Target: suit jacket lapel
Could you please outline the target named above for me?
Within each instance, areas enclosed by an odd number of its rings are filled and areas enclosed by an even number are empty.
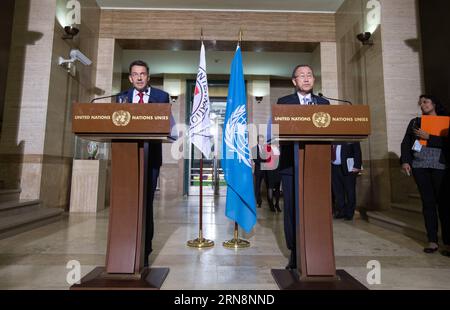
[[[128,101],[129,103],[133,103],[133,98],[134,88],[132,88],[128,90]]]
[[[300,100],[298,95],[296,91],[292,96],[292,100],[293,98],[292,102],[298,104],[300,104]]]

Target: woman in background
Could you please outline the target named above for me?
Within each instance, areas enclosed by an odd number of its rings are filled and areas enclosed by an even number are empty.
[[[421,129],[421,118],[417,117],[410,121],[401,145],[401,158],[402,170],[408,175],[413,175],[421,197],[423,213],[429,245],[424,248],[424,253],[433,253],[437,251],[439,247],[438,242],[438,212],[440,219],[443,243],[445,248],[442,254],[446,255],[450,253],[450,217],[449,206],[446,204],[444,196],[447,194],[444,189],[446,170],[449,166],[449,160],[445,158],[448,146],[448,137],[434,136]],[[423,115],[439,116],[447,115],[444,108],[435,97],[427,95],[421,95],[419,99],[419,105]],[[426,146],[421,146],[418,140],[420,139],[428,141]]]

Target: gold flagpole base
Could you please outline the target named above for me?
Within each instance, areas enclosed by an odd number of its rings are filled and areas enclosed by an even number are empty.
[[[237,238],[239,239],[234,238],[234,239],[227,241],[223,242],[223,246],[226,248],[233,249],[246,248],[250,247],[250,242],[246,240],[241,239]]]
[[[188,247],[197,248],[209,248],[214,246],[214,241],[208,239],[202,238],[198,238],[196,239],[187,241],[187,245]]]

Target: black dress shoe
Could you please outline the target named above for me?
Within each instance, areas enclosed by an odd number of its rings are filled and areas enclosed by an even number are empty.
[[[269,207],[271,212],[276,212],[275,208],[273,207],[275,206],[271,206]]]
[[[280,205],[276,205],[275,208],[277,212],[281,213],[282,211],[280,207],[278,206]]]
[[[261,204],[259,202],[257,205],[257,208],[261,208]]]
[[[344,219],[344,221],[352,221],[353,219],[353,217],[351,216],[345,216]]]
[[[335,214],[334,217],[334,219],[343,219],[345,216],[342,214]]]
[[[427,247],[423,249],[424,252],[428,254],[430,254],[436,252],[438,249],[438,247],[433,248],[429,247]]]
[[[293,270],[297,269],[295,264],[290,264],[290,263],[286,265],[285,269],[288,270]]]

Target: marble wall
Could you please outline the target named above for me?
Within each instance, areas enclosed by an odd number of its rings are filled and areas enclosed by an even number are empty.
[[[2,9],[0,12],[0,126],[3,115],[3,111],[5,96],[7,77],[10,49],[12,29],[13,24],[14,10],[15,5],[14,0],[4,0],[2,3]]]
[[[73,102],[89,100],[95,92],[94,88],[96,55],[98,35],[100,10],[94,0],[81,0],[82,22],[80,26],[80,34],[73,40],[62,40],[63,32],[62,26],[56,20],[56,2],[49,0],[39,0],[24,1],[16,1],[13,31],[12,49],[9,65],[5,107],[4,111],[5,115],[0,146],[0,179],[4,180],[5,186],[12,188],[21,188],[21,199],[42,199],[44,206],[67,208],[69,203],[71,168],[74,149],[74,137],[71,131],[71,107]],[[69,52],[73,48],[78,48],[93,61],[93,66],[85,67],[76,62],[76,73],[71,75],[62,67],[58,65],[58,57],[68,58]]]
[[[339,94],[342,98],[348,99],[357,104],[366,104],[370,106],[372,122],[372,134],[362,145],[365,171],[359,181],[358,190],[361,194],[358,200],[359,204],[369,209],[389,209],[391,202],[406,200],[409,193],[415,192],[413,181],[400,174],[398,160],[400,153],[400,144],[408,122],[417,112],[417,98],[422,89],[420,51],[411,47],[411,40],[418,40],[416,4],[414,0],[386,1],[379,1],[381,8],[380,24],[372,30],[373,45],[363,45],[356,39],[356,35],[368,29],[367,0],[346,0],[336,14],[336,34],[338,62]]]
[[[400,145],[409,122],[412,118],[417,116],[419,109],[417,104],[419,95],[424,92],[424,83],[422,65],[422,56],[418,7],[416,0],[406,0],[390,1],[382,0],[381,31],[382,40],[384,85],[386,102],[386,112],[388,140],[388,147],[390,162],[390,172],[392,188],[392,193],[391,197],[393,201],[400,201],[407,200],[407,195],[411,192],[417,192],[413,180],[400,173],[398,159],[400,155]]]
[[[51,69],[56,7],[55,1],[47,0],[20,0],[15,2],[15,16],[12,37],[11,48],[14,52],[10,54],[5,100],[3,126],[0,147],[0,179],[4,181],[5,187],[16,188],[22,187],[21,198],[39,198],[44,148],[44,140],[47,114],[48,96],[50,89],[50,73]]]

